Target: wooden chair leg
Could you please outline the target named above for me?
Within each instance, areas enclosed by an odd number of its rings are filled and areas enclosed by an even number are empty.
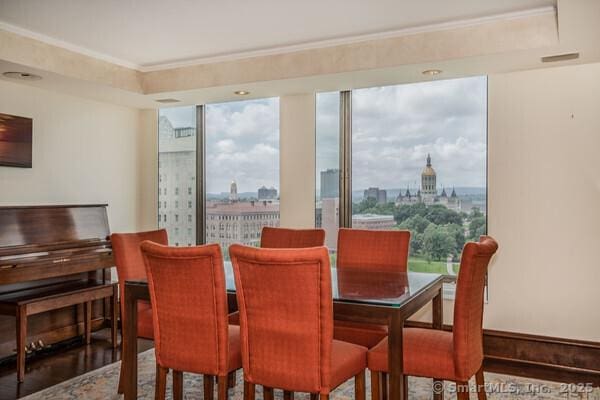
[[[366,397],[365,370],[362,370],[361,372],[354,377],[355,383],[355,399],[358,400],[365,400]]]
[[[209,375],[203,375],[204,393],[204,400],[213,400],[214,396],[214,381],[213,376]]]
[[[476,373],[475,377],[477,390],[478,400],[487,400],[487,395],[485,389],[485,383],[483,369],[483,365]]]
[[[16,314],[16,333],[17,355],[17,376],[18,382],[23,382],[25,373],[26,348],[27,328],[27,306],[18,306]]]
[[[286,400],[294,400],[294,392],[292,391],[285,391],[284,389],[283,394],[283,399]]]
[[[371,394],[372,400],[382,400],[381,397],[381,387],[380,389],[381,373],[379,372],[373,371],[372,370],[370,374],[371,378]]]
[[[244,381],[244,400],[255,400],[255,384],[250,382]]]
[[[124,394],[124,370],[122,362],[121,364],[119,378],[118,387],[118,391],[117,389],[118,394]],[[121,350],[121,354],[124,354],[123,350],[122,352]]]
[[[433,400],[443,400],[444,396],[444,380],[434,379],[433,382]]]
[[[329,400],[329,394],[320,394],[320,400]]]
[[[387,400],[388,398],[388,378],[387,373],[381,373],[381,377],[380,386],[381,396],[383,400]]]
[[[84,335],[86,345],[91,343],[91,321],[92,305],[92,301],[88,301],[84,303]]]
[[[469,400],[469,387],[468,382],[456,382],[456,387],[457,399],[460,400]]]
[[[235,388],[235,387],[237,383],[236,375],[236,371],[233,371],[228,374],[228,387],[231,388]]]
[[[222,376],[218,376],[217,380],[218,388],[218,400],[227,400],[228,396],[228,381],[229,383],[228,375],[224,375]]]
[[[113,294],[110,300],[111,300],[111,340],[113,349],[118,347],[118,320],[117,322],[118,316],[118,288],[115,284],[113,287]]]
[[[155,395],[155,400],[165,400],[166,396],[166,384],[167,376],[169,369],[156,364],[156,372]]]
[[[314,393],[310,393],[310,400],[318,400],[319,396],[318,394]]]
[[[403,375],[403,387],[404,399],[408,399],[409,390],[408,389],[408,377],[407,375]]]
[[[183,400],[183,375],[182,371],[177,371],[173,370],[173,400]]]
[[[264,400],[274,400],[274,395],[273,388],[263,386],[263,396]]]

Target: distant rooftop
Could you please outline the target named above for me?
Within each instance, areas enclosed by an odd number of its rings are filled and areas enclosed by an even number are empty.
[[[392,215],[384,215],[367,213],[365,214],[356,214],[352,215],[352,219],[358,221],[381,221],[394,220],[394,216]]]

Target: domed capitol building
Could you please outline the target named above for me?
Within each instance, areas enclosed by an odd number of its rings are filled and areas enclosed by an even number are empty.
[[[427,205],[439,204],[443,205],[452,210],[457,211],[461,211],[461,202],[454,189],[452,191],[449,197],[443,187],[442,192],[438,196],[437,185],[437,176],[431,162],[431,157],[428,153],[426,161],[426,165],[421,174],[421,188],[414,193],[411,193],[409,188],[407,188],[405,193],[400,192],[395,203],[397,206],[404,205],[408,205],[418,203],[423,203]]]

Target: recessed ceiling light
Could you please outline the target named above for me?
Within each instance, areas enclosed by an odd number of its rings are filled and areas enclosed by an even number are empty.
[[[180,102],[180,100],[172,98],[165,98],[161,99],[157,99],[154,101],[165,104],[176,103]]]
[[[428,69],[428,70],[421,71],[423,75],[427,75],[432,76],[437,75],[442,73],[442,70],[438,69]]]
[[[13,79],[15,79],[31,81],[41,80],[42,78],[41,76],[25,72],[8,71],[10,72],[5,72],[4,71],[3,76]]]
[[[239,91],[235,91],[234,94],[243,96],[251,94],[250,93],[249,91],[241,90],[237,90]]]

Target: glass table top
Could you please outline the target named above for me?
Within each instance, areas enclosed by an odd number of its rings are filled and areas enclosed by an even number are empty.
[[[331,269],[332,285],[332,294],[334,301],[385,306],[390,307],[400,307],[410,299],[427,288],[444,280],[441,274],[413,272],[402,272],[381,270],[372,267],[364,268],[333,268]],[[225,261],[226,289],[229,293],[235,293],[235,283],[231,261]],[[147,285],[146,280],[128,280],[127,284]]]

